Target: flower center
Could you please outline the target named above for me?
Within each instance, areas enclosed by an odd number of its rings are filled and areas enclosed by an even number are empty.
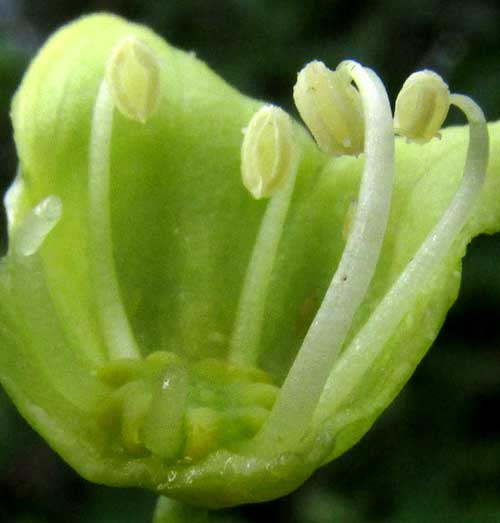
[[[412,305],[422,281],[430,278],[463,226],[482,186],[488,158],[488,136],[482,111],[467,97],[449,94],[448,87],[436,74],[426,71],[413,75],[404,85],[396,104],[395,124],[385,88],[376,73],[351,60],[341,63],[334,73],[318,62],[312,62],[299,75],[293,96],[300,113],[321,148],[329,154],[364,155],[364,168],[358,197],[346,220],[346,245],[335,273],[287,376],[279,390],[258,367],[261,337],[270,282],[300,163],[300,149],[293,124],[283,111],[273,106],[262,107],[248,123],[242,145],[242,182],[255,198],[270,197],[244,279],[229,348],[229,362],[214,360],[187,362],[172,353],[158,351],[143,359],[123,306],[113,260],[109,196],[110,147],[114,109],[145,125],[153,113],[158,99],[158,65],[151,49],[129,37],[118,44],[107,65],[94,110],[90,144],[89,177],[90,238],[96,248],[92,268],[96,282],[99,319],[111,361],[97,373],[110,388],[110,400],[98,408],[101,418],[126,451],[134,455],[154,454],[164,459],[199,460],[217,448],[275,454],[296,448],[308,433],[334,367],[343,364],[346,357],[363,358],[350,368],[345,389],[350,390],[375,358]],[[451,104],[460,108],[470,121],[470,142],[463,180],[448,209],[348,348],[344,346],[356,312],[362,303],[375,271],[385,234],[391,202],[394,167],[394,131],[422,144],[437,134]]]
[[[190,366],[174,353],[158,351],[143,359],[118,359],[111,361],[98,371],[98,378],[110,388],[109,399],[97,408],[99,421],[108,431],[110,437],[132,455],[141,456],[152,454],[167,459],[197,461],[216,449],[223,448],[236,450],[241,443],[252,438],[262,426],[274,404],[278,389],[265,372],[254,367],[238,365],[215,359],[204,359]]]

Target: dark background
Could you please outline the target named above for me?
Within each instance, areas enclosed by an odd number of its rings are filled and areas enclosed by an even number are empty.
[[[424,66],[441,72],[455,92],[466,92],[480,103],[491,121],[500,117],[500,9],[495,1],[420,0],[367,2],[276,0],[106,0],[0,0],[0,184],[5,191],[16,169],[16,158],[8,116],[10,99],[33,53],[58,26],[84,13],[105,9],[149,25],[177,46],[194,51],[222,76],[248,94],[274,102],[292,111],[291,92],[297,71],[308,61],[317,57],[333,67],[344,58],[354,58],[374,68],[384,79],[393,100],[406,76]],[[475,239],[465,260],[463,289],[435,345],[400,396],[358,446],[322,470],[293,495],[271,503],[238,508],[220,514],[215,520],[235,523],[257,521],[315,523],[360,522],[459,522],[500,523],[500,237]],[[0,391],[0,523],[34,523],[62,521],[69,523],[149,523],[155,497],[147,492],[112,489],[86,483],[67,467],[21,419],[6,397]],[[0,227],[5,230],[5,220],[2,214]]]

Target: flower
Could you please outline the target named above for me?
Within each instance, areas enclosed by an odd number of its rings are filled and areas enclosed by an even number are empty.
[[[292,491],[318,468],[356,444],[403,386],[436,336],[460,284],[460,259],[473,235],[499,230],[500,165],[493,156],[486,178],[489,139],[481,110],[468,98],[450,93],[436,77],[422,76],[404,88],[396,105],[397,131],[418,144],[395,137],[391,109],[383,84],[373,71],[349,60],[332,72],[317,62],[300,77],[294,93],[297,106],[322,151],[304,128],[279,110],[249,99],[228,86],[194,56],[172,48],[151,31],[110,15],[93,15],[66,26],[53,36],[34,60],[14,100],[12,113],[20,171],[6,198],[9,222],[9,252],[0,265],[0,380],[22,414],[81,475],[93,481],[120,486],[140,486],[188,503],[213,508],[274,498]],[[444,130],[440,140],[434,139],[450,104],[463,109],[471,125]],[[489,125],[492,149],[498,147],[498,124]],[[339,115],[341,130],[324,114]]]

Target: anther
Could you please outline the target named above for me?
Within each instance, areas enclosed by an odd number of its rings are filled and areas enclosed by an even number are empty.
[[[105,77],[113,102],[118,110],[127,118],[144,123],[152,116],[157,105],[159,97],[159,63],[154,53],[147,45],[136,38],[129,36],[120,41],[116,46],[107,64]]]
[[[335,155],[357,155],[364,151],[364,125],[363,110],[359,91],[352,84],[352,80],[346,70],[340,69],[333,71],[329,69],[320,61],[313,61],[308,64],[299,72],[293,93],[295,104],[301,116],[321,149],[327,153]]]
[[[448,113],[450,104],[450,94],[448,86],[439,75],[431,71],[425,70],[412,74],[405,82],[396,100],[394,120],[394,128],[396,133],[418,143],[425,143],[437,135]]]
[[[241,170],[243,183],[255,199],[269,197],[279,189],[294,170],[296,156],[295,152],[296,148],[293,128],[290,117],[282,110],[275,106],[269,105],[263,107],[255,113],[244,131],[244,137],[241,150]]]

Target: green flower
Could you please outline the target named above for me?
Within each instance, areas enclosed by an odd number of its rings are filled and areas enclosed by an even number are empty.
[[[471,237],[500,228],[500,163],[493,154],[488,169],[488,134],[480,109],[467,97],[452,94],[436,74],[424,71],[409,78],[396,102],[395,122],[383,84],[372,71],[354,62],[343,62],[334,72],[313,61],[299,75],[293,98],[321,151],[306,130],[279,109],[242,96],[191,55],[172,48],[148,29],[109,15],[95,15],[70,24],[53,36],[34,60],[14,100],[12,112],[20,171],[6,198],[9,223],[9,252],[0,265],[0,381],[25,417],[61,456],[88,480],[116,486],[140,486],[191,504],[214,508],[270,499],[291,492],[318,468],[356,444],[397,394],[430,346],[459,290],[461,258]],[[451,104],[463,109],[471,125],[446,129],[434,140]],[[499,146],[500,126],[489,125],[492,150]],[[158,509],[158,522],[171,507],[163,500]],[[394,138],[394,129],[408,139]]]

